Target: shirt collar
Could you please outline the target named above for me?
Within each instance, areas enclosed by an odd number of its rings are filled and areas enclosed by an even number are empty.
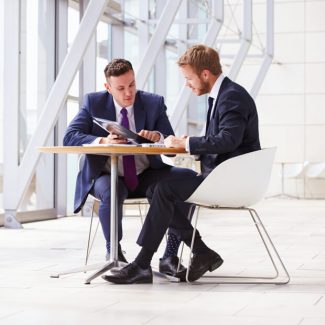
[[[223,79],[224,81],[225,76],[221,73],[215,82],[209,94],[209,98],[210,97],[214,98],[214,101],[218,96],[218,95]]]
[[[121,110],[123,107],[118,104],[114,97],[113,98],[114,103],[116,110],[117,117],[119,115]],[[125,107],[128,112],[128,117],[132,116],[133,114],[133,105],[131,105],[126,107]]]

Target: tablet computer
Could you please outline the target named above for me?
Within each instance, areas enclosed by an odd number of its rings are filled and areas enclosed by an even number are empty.
[[[104,119],[95,117],[93,117],[93,122],[99,126],[104,129],[109,133],[113,133],[118,135],[132,142],[137,144],[148,143],[153,143],[152,141],[147,139],[128,129],[118,123],[119,122]]]

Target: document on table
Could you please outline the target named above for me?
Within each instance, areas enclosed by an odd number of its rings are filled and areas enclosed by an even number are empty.
[[[109,120],[98,118],[93,117],[93,122],[109,133],[113,133],[118,135],[125,139],[127,139],[132,142],[138,144],[149,143],[153,143],[153,142],[147,139],[128,129],[121,125],[117,122]]]

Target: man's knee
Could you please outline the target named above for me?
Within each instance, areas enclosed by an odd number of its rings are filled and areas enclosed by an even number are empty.
[[[110,188],[108,188],[104,190],[100,193],[99,194],[99,198],[101,202],[105,204],[110,203],[111,193]]]
[[[147,188],[146,192],[146,196],[149,202],[150,203],[152,199],[154,193],[155,185],[151,185]]]

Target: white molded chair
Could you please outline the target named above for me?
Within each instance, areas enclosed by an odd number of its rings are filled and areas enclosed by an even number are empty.
[[[325,177],[325,162],[320,162],[318,163],[311,163],[308,167],[307,171],[306,172],[306,176],[307,178],[320,179],[324,179]]]
[[[283,174],[284,178],[304,178],[305,176],[305,174],[309,166],[309,162],[307,161],[306,161],[302,163],[289,164],[285,165],[284,168]]]
[[[310,185],[314,184],[313,183],[309,183],[309,181],[316,180],[324,180],[325,178],[325,162],[319,162],[317,163],[310,163],[308,166],[305,176],[306,179],[305,184],[306,189],[310,188],[309,189],[310,198],[314,198],[313,192],[311,189]]]
[[[289,197],[295,198],[299,198],[297,182],[297,180],[301,179],[303,180],[309,167],[309,163],[310,162],[306,161],[302,163],[284,164],[282,166],[282,195]],[[285,179],[295,179],[296,181],[296,196],[289,195],[285,193],[284,184]]]
[[[268,283],[283,284],[289,282],[290,277],[277,251],[256,210],[250,207],[262,199],[267,189],[269,182],[276,148],[268,148],[241,155],[227,160],[216,167],[206,178],[195,191],[185,202],[194,203],[197,207],[197,212],[194,218],[194,229],[190,252],[188,271],[190,265],[195,232],[200,208],[227,210],[244,210],[248,212],[261,238],[265,248],[274,268],[275,272],[274,276],[263,276],[259,277],[247,276],[222,276],[210,276],[208,277],[219,278],[219,282],[213,283]],[[187,270],[187,283],[188,281],[188,272]],[[280,280],[281,276],[284,279]]]
[[[89,227],[87,246],[85,263],[85,267],[87,267],[88,261],[93,244],[96,237],[97,231],[100,223],[99,221],[99,217],[98,219],[95,230],[93,236],[92,234],[92,230],[94,214],[95,212],[97,216],[99,215],[98,211],[99,211],[100,200],[92,196],[93,199],[93,203],[91,213],[91,219]],[[124,206],[137,205],[138,207],[139,214],[141,223],[141,225],[143,225],[145,214],[146,216],[146,209],[148,205],[149,204],[147,199],[145,198],[129,198],[131,199],[126,199],[123,204]],[[142,205],[146,208],[142,211]]]

